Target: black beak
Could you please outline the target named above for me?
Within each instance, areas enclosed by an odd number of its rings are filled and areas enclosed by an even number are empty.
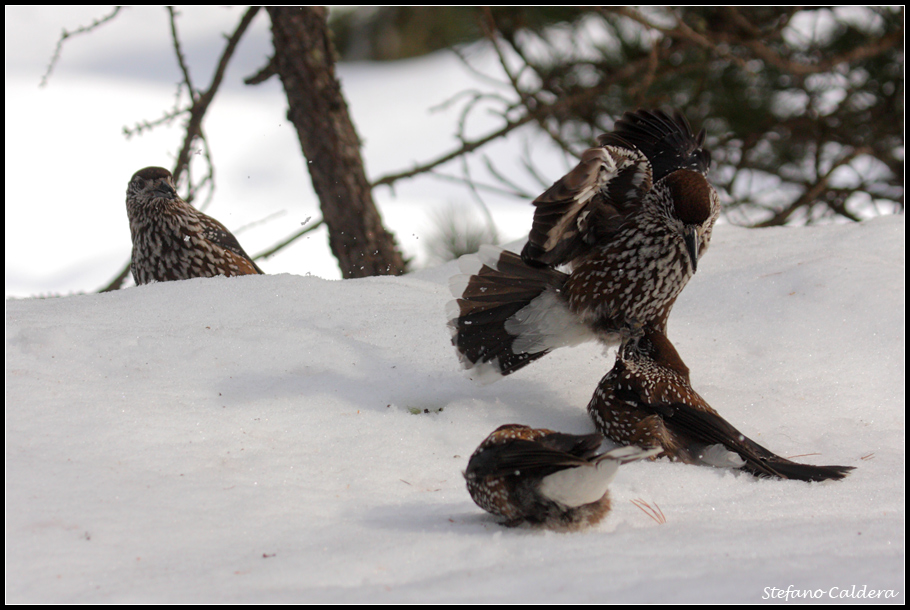
[[[697,229],[694,225],[685,225],[683,232],[683,236],[688,254],[689,254],[693,269],[693,273],[697,271],[698,249],[698,241],[699,241]]]
[[[177,198],[176,192],[166,181],[160,180],[152,191],[164,198],[171,200]]]

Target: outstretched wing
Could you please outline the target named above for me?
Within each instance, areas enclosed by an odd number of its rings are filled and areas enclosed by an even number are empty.
[[[597,243],[610,238],[617,230],[642,198],[652,188],[652,169],[646,156],[627,144],[587,149],[583,154],[580,163],[533,202],[536,208],[529,240],[522,252],[522,259],[531,266],[556,266],[568,263]]]

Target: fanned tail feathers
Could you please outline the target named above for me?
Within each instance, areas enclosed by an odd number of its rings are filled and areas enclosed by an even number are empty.
[[[567,277],[565,273],[546,267],[530,267],[517,254],[485,245],[476,255],[468,255],[459,260],[459,266],[464,275],[453,276],[449,285],[456,300],[448,303],[447,310],[452,339],[464,367],[477,370],[481,378],[492,372],[492,379],[512,373],[549,352],[552,348],[578,343],[589,338],[590,332],[569,310],[560,293]]]

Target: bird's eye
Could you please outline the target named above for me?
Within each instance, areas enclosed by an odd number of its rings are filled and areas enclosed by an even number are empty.
[[[145,181],[141,178],[137,177],[134,182],[137,188],[141,189],[145,187]]]

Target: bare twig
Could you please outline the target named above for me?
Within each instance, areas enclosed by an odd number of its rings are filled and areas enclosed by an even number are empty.
[[[129,260],[115,278],[107,285],[99,290],[97,291],[100,293],[108,292],[118,290],[126,280],[130,273],[131,269]]]
[[[190,89],[193,102],[189,112],[190,116],[187,124],[185,140],[176,160],[174,177],[176,181],[179,170],[188,164],[193,141],[201,135],[201,124],[207,110],[219,88],[228,64],[240,39],[260,9],[258,5],[248,9],[242,18],[235,31],[228,39],[217,66],[210,85],[206,92],[201,92],[197,95],[193,93],[192,85],[187,79],[186,84]],[[184,78],[188,78],[187,72]]]
[[[173,45],[178,64],[183,75],[183,82],[188,86],[191,101],[195,101],[196,97],[196,91],[192,84],[191,78],[189,73],[189,69],[186,63],[185,57],[182,51],[179,37],[177,32],[176,19],[178,14],[173,6],[166,6],[169,16],[169,21]]]
[[[792,203],[769,218],[752,226],[757,228],[781,225],[797,210],[817,200],[826,189],[831,176],[837,168],[849,163],[858,156],[869,152],[868,147],[859,147],[832,164],[831,168],[811,185]]]
[[[319,228],[323,224],[323,220],[321,219],[315,223],[300,230],[284,240],[273,246],[273,247],[258,254],[253,257],[254,260],[267,259],[289,245],[302,236]],[[303,223],[305,224],[310,220],[308,219]]]
[[[503,187],[479,182],[475,180],[471,180],[474,187],[481,191],[498,194],[525,200],[533,199],[536,195],[524,190],[517,188],[511,190]],[[437,170],[426,172],[431,176],[445,181],[467,185],[466,179],[462,176],[457,176],[444,173]]]
[[[277,74],[276,59],[274,55],[269,58],[269,62],[255,74],[244,79],[244,83],[248,85],[257,85],[267,80]]]
[[[151,130],[163,124],[169,123],[179,116],[186,112],[186,109],[176,108],[160,118],[150,122],[146,121],[137,122],[134,128],[130,128],[125,125],[122,129],[125,136],[128,139],[135,135],[142,135],[143,132]]]
[[[500,192],[505,192],[515,197],[523,199],[532,199],[536,197],[536,194],[524,189],[498,170],[488,156],[484,154],[483,158],[485,166],[492,176],[511,190],[508,191],[502,188]],[[534,168],[529,166],[529,170],[533,176]]]
[[[709,39],[693,30],[686,24],[678,14],[674,15],[676,19],[676,28],[665,27],[650,21],[635,9],[620,6],[618,7],[603,7],[602,10],[616,13],[629,18],[648,28],[660,32],[668,37],[684,39],[708,50],[716,55],[734,63],[743,70],[752,73],[743,59],[732,54],[727,50],[714,43]]]
[[[88,33],[96,29],[105,23],[117,16],[123,7],[121,6],[115,6],[111,13],[101,18],[94,21],[89,26],[80,27],[72,31],[63,30],[60,38],[58,41],[53,54],[46,71],[41,80],[39,87],[45,87],[56,64],[59,59],[64,41],[74,35]]]
[[[812,64],[801,63],[782,56],[759,40],[744,41],[743,44],[753,51],[757,57],[783,71],[800,76],[827,72],[842,64],[856,62],[876,56],[903,43],[903,27],[900,30],[874,40],[868,44],[860,46],[825,60]]]
[[[633,85],[628,92],[629,96],[637,100],[638,105],[642,105],[646,93],[654,81],[658,66],[659,52],[659,45],[657,40],[652,40],[651,47],[649,51],[647,69],[644,78],[638,83]]]
[[[399,180],[420,174],[477,149],[492,141],[504,136],[517,128],[534,120],[532,116],[526,115],[518,119],[511,121],[507,121],[505,125],[496,131],[473,141],[464,141],[460,147],[436,159],[415,167],[411,170],[385,176],[371,183],[372,188],[382,185],[391,185]]]
[[[499,238],[498,231],[491,213],[488,207],[479,193],[471,177],[467,156],[461,157],[462,167],[462,171],[469,190],[475,201],[481,209],[487,225],[487,230],[491,239],[491,243],[495,244],[499,244]]]

